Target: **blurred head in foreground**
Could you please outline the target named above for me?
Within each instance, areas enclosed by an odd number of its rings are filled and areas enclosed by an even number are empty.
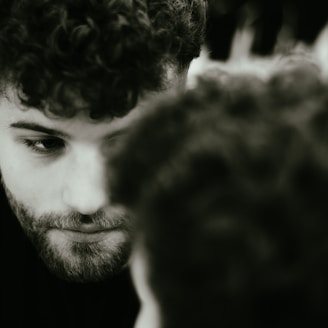
[[[114,201],[122,203],[135,213],[137,228],[132,271],[143,306],[136,326],[147,327],[146,320],[152,320],[149,327],[288,327],[303,324],[312,325],[323,320],[328,323],[327,305],[328,301],[328,204],[326,194],[328,186],[328,84],[322,76],[320,68],[313,63],[299,59],[276,70],[265,80],[252,73],[216,75],[214,71],[199,79],[197,88],[157,101],[143,118],[139,121],[124,147],[113,160],[113,174],[110,178]]]

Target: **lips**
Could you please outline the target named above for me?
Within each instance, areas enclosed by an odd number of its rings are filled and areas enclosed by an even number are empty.
[[[114,228],[115,227],[109,228],[107,228],[100,226],[92,224],[83,224],[78,227],[65,229],[73,232],[90,234],[97,233],[105,231],[113,230]]]
[[[119,226],[114,226],[110,228],[106,228],[101,226],[90,224],[85,224],[78,227],[61,229],[52,229],[52,233],[65,239],[65,240],[69,240],[74,242],[83,243],[90,243],[99,242],[105,239],[109,238],[109,235],[119,231]]]

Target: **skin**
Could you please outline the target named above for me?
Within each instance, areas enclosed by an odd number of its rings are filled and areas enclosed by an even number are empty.
[[[139,242],[139,245],[134,247],[133,254],[131,258],[131,274],[133,281],[135,287],[140,301],[141,306],[135,323],[134,328],[159,328],[161,320],[160,319],[160,312],[159,305],[156,299],[148,282],[148,269],[147,258],[145,249],[141,246],[141,242]]]
[[[132,220],[124,209],[110,203],[110,194],[105,183],[107,174],[106,167],[108,156],[124,138],[134,120],[138,118],[147,102],[154,94],[146,96],[131,112],[124,117],[93,122],[87,115],[81,113],[71,119],[64,119],[47,115],[36,109],[22,107],[11,89],[0,100],[0,165],[2,182],[10,204],[24,231],[31,240],[45,263],[53,273],[66,280],[82,282],[101,281],[121,271],[127,264],[130,252],[130,240]],[[179,76],[171,75],[169,88],[180,86],[185,80],[185,73]]]

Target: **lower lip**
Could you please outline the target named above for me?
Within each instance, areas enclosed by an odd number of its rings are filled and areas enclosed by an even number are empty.
[[[112,233],[117,232],[117,229],[104,230],[100,231],[90,232],[83,232],[72,230],[63,230],[55,229],[56,233],[62,235],[66,240],[70,240],[74,242],[83,243],[91,243],[100,242],[108,238],[108,236]]]

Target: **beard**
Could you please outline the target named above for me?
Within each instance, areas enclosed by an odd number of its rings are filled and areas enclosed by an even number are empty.
[[[89,216],[86,216],[76,212],[61,215],[54,213],[49,213],[38,216],[33,213],[32,209],[16,199],[3,181],[2,182],[9,204],[17,218],[23,230],[34,246],[37,252],[49,270],[55,275],[64,280],[85,283],[103,281],[121,272],[127,265],[131,250],[131,237],[132,227],[130,217],[121,211],[113,210],[109,215],[101,211]],[[63,238],[54,238],[54,231],[66,230],[74,230],[87,223],[91,223],[103,228],[113,231],[108,238],[91,242],[81,242]]]

